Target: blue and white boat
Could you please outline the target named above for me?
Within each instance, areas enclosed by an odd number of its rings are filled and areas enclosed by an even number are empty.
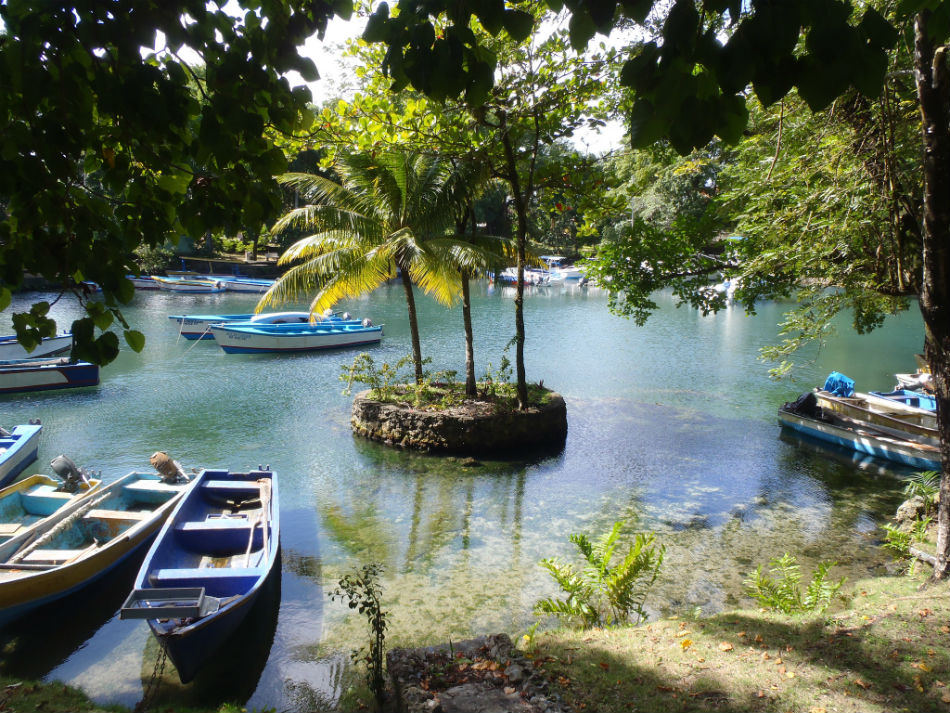
[[[215,278],[180,276],[153,276],[152,279],[158,286],[162,290],[185,293],[202,294],[223,292],[226,288],[226,280]]]
[[[566,265],[564,256],[558,256],[548,255],[539,257],[548,265],[549,280],[552,282],[560,282],[579,281],[584,278],[584,274],[580,269],[573,265]]]
[[[871,396],[876,397],[892,404],[898,404],[911,409],[924,411],[936,415],[936,399],[934,395],[906,389],[897,389],[889,392],[875,391],[868,392]]]
[[[17,359],[0,361],[0,394],[9,393],[83,387],[99,384],[99,366],[83,361],[72,362],[67,358],[53,358],[51,359]]]
[[[35,359],[59,354],[70,350],[72,346],[72,333],[66,333],[52,337],[45,338],[29,353],[17,340],[16,335],[8,335],[0,336],[0,360],[17,359]]]
[[[189,340],[213,339],[214,337],[210,330],[210,325],[219,323],[238,324],[302,324],[309,323],[311,316],[309,312],[295,312],[291,311],[256,314],[249,313],[237,314],[204,314],[170,315],[169,319],[175,320],[179,325],[179,334]],[[316,323],[353,324],[361,324],[361,320],[351,320],[345,312],[342,316],[334,314],[322,316]]]
[[[9,431],[0,427],[0,487],[4,487],[12,482],[22,472],[24,468],[36,459],[38,450],[39,437],[43,426],[38,424],[16,425]]]
[[[368,319],[358,325],[326,323],[241,325],[223,324],[213,324],[210,328],[215,339],[226,353],[258,353],[303,352],[366,345],[380,342],[382,337],[382,326],[372,326]]]
[[[924,470],[941,470],[941,454],[938,446],[890,431],[886,431],[871,423],[843,417],[830,409],[821,407],[815,393],[809,391],[795,402],[785,404],[778,411],[779,424],[783,427],[822,441],[887,460]]]
[[[146,619],[152,631],[175,666],[183,683],[189,682],[204,663],[247,615],[268,578],[274,573],[280,545],[278,480],[269,467],[244,473],[206,469],[198,475],[194,487],[175,508],[144,559],[131,593],[121,609],[120,617],[124,619]]]
[[[272,287],[276,280],[271,279],[255,278],[240,276],[225,278],[225,291],[247,293],[262,294]]]

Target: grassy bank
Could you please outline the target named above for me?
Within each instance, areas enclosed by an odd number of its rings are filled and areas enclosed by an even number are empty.
[[[846,601],[821,616],[788,616],[757,610],[741,610],[704,618],[669,618],[635,628],[583,631],[563,630],[537,635],[533,640],[535,660],[575,710],[606,713],[700,711],[828,713],[838,710],[864,713],[950,711],[950,594],[946,582],[919,590],[924,574],[867,579],[844,585]]]

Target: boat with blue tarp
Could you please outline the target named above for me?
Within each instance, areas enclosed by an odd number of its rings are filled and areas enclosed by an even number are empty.
[[[146,619],[152,631],[175,666],[182,682],[188,682],[247,615],[265,583],[274,572],[280,546],[278,480],[273,470],[260,468],[246,472],[205,469],[197,476],[194,487],[175,508],[144,559],[132,591],[121,609],[120,617],[124,619]]]

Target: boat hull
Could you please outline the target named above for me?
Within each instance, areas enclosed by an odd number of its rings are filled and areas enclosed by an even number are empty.
[[[225,291],[227,283],[223,280],[211,279],[201,279],[182,277],[167,277],[153,276],[153,281],[157,283],[159,289],[168,291],[197,294],[218,293]]]
[[[867,429],[859,428],[848,428],[791,412],[783,408],[778,411],[778,418],[781,426],[822,441],[901,464],[926,470],[941,470],[939,450],[933,447],[874,433]]]
[[[0,336],[0,360],[23,359],[36,359],[63,353],[70,350],[72,346],[72,337],[71,333],[43,339],[30,353],[17,340],[15,335]]]
[[[154,613],[165,593],[181,593],[183,588],[199,591],[218,600],[220,607],[178,620],[169,616],[147,620],[150,628],[175,666],[183,683],[187,683],[247,616],[267,581],[278,574],[275,566],[279,553],[279,495],[276,475],[271,471],[231,472],[224,470],[204,470],[197,478],[195,486],[174,510],[147,554],[135,582],[135,589],[121,612],[122,618],[142,618]]]
[[[232,326],[239,324],[249,325],[272,324],[305,324],[310,322],[310,312],[275,312],[258,314],[220,314],[170,315],[169,318],[178,322],[180,335],[189,340],[215,339],[209,327],[213,324],[228,324]],[[337,325],[352,325],[357,326],[361,325],[361,320],[342,320],[336,317],[328,317],[314,324],[326,324],[331,322]]]
[[[0,545],[0,625],[4,625],[23,616],[34,609],[75,592],[100,578],[133,555],[154,536],[189,485],[185,484],[169,493],[165,502],[151,510],[129,526],[118,532],[103,544],[88,548],[73,560],[44,569],[18,569],[19,566],[30,567],[31,563],[18,564],[11,561],[15,553],[27,549],[30,544],[27,538],[35,537],[34,543],[72,516],[77,516],[77,521],[95,514],[88,508],[100,506],[108,508],[112,498],[135,497],[133,489],[126,496],[127,486],[140,482],[157,482],[159,478],[150,474],[130,473],[105,487],[91,497],[80,499],[44,521],[42,530],[18,535]]]
[[[235,278],[225,281],[225,291],[232,292],[262,294],[272,287],[275,282],[274,280],[239,278]]]
[[[212,325],[211,330],[215,339],[226,353],[248,354],[257,353],[290,353],[316,351],[361,346],[379,343],[382,337],[382,327],[337,327],[330,325],[280,325],[294,328],[285,330],[271,330],[253,327],[232,327],[228,325]]]
[[[12,360],[0,361],[0,393],[9,393],[74,388],[97,385],[99,381],[99,366],[85,362],[69,362],[65,359],[59,360]]]
[[[39,438],[42,426],[38,424],[15,425],[9,437],[0,437],[0,488],[9,485],[22,472],[24,468],[37,458]]]

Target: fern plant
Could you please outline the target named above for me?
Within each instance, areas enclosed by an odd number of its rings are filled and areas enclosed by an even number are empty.
[[[908,497],[919,496],[923,498],[927,511],[931,510],[935,503],[936,497],[939,491],[939,482],[940,476],[937,471],[922,471],[914,474],[905,479],[905,483],[904,494]]]
[[[760,602],[767,609],[788,614],[798,614],[810,612],[820,613],[827,608],[844,583],[845,578],[835,581],[828,580],[828,572],[837,562],[819,563],[805,591],[801,591],[801,573],[796,558],[787,552],[781,556],[770,561],[769,574],[764,574],[762,566],[758,567],[745,582],[749,595]]]
[[[658,577],[665,553],[665,546],[657,547],[654,534],[637,533],[634,542],[618,562],[613,563],[623,523],[617,521],[609,532],[592,541],[583,533],[570,534],[570,540],[579,550],[586,563],[580,568],[556,558],[546,558],[539,563],[547,570],[566,596],[559,598],[546,598],[536,602],[535,611],[538,615],[550,614],[570,623],[578,623],[585,627],[631,623],[636,624],[645,619],[644,604],[647,593]]]

